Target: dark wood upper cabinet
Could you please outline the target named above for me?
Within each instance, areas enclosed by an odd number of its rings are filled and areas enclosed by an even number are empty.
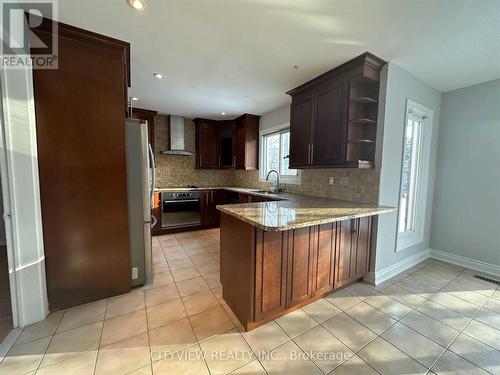
[[[38,159],[45,262],[49,309],[53,311],[128,292],[130,288],[130,251],[129,246],[125,138],[125,116],[127,104],[128,65],[129,45],[130,44],[60,23],[57,29],[59,69],[33,69],[33,82],[37,135]],[[44,20],[44,24],[32,31],[43,41],[50,41],[52,37],[51,21]]]
[[[196,157],[196,167],[204,169],[219,169],[219,129],[216,123],[212,121],[199,119],[195,119],[196,129],[196,148],[197,152]]]
[[[346,109],[346,95],[343,94],[347,91],[347,85],[341,83],[341,85],[329,88],[324,91],[318,93],[316,97],[316,121],[314,129],[314,140],[311,146],[311,156],[312,164],[318,166],[329,165],[333,165],[344,162],[347,137],[346,127],[347,123],[344,120]]]
[[[196,125],[196,168],[201,169],[258,169],[258,149],[259,145],[258,136],[258,124],[259,116],[244,114],[236,119],[220,121],[198,118],[194,120]]]
[[[219,169],[235,169],[236,165],[236,124],[232,122],[222,124],[219,128]]]
[[[312,116],[313,114],[313,98],[311,94],[306,97],[302,98],[292,101],[291,108],[290,139],[289,160],[290,168],[296,168],[308,166],[311,164],[310,155],[311,157],[311,133],[313,126]]]
[[[235,119],[236,125],[236,169],[245,170],[257,170],[259,167],[259,122],[260,116],[245,114]]]
[[[335,68],[288,92],[292,98],[290,120],[290,167],[295,168],[334,167],[358,167],[358,160],[367,160],[373,162],[375,155],[375,141],[377,121],[379,81],[380,71],[385,61],[367,52]]]
[[[148,141],[151,145],[152,149],[155,150],[154,135],[154,125],[155,117],[158,113],[155,111],[145,109],[137,108],[132,108],[131,118],[143,120],[147,121],[148,125]]]

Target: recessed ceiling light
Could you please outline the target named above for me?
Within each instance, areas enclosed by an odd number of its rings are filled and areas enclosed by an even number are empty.
[[[221,112],[220,114],[223,116],[227,115],[226,114],[226,112]]]
[[[138,101],[140,99],[137,97],[130,97],[130,100],[134,101]]]
[[[165,78],[165,76],[163,74],[159,73],[155,72],[157,73],[153,73],[153,76],[158,79],[160,79],[160,80]]]
[[[129,5],[133,8],[140,11],[144,11],[146,8],[146,4],[145,0],[128,0]]]

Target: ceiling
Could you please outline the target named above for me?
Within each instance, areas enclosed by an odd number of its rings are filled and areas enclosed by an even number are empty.
[[[431,86],[443,92],[494,79],[500,78],[500,2],[496,0],[210,0],[146,0],[149,8],[144,12],[138,12],[129,7],[126,0],[59,0],[59,21],[131,42],[132,86],[128,94],[141,98],[137,106],[165,113],[194,117],[221,118],[220,113],[226,111],[228,117],[244,113],[262,114],[290,102],[286,91],[366,51],[397,64]],[[161,81],[152,76],[153,71],[164,73],[167,77]]]

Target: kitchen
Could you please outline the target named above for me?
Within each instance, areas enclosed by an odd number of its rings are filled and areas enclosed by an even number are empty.
[[[376,13],[373,5],[354,4],[344,13],[328,4],[252,4],[127,0],[106,4],[78,1],[58,5],[59,14],[31,24],[33,34],[46,44],[57,37],[58,69],[2,69],[2,153],[0,158],[6,235],[6,289],[12,308],[11,329],[0,347],[0,373],[124,373],[263,374],[420,373],[499,372],[499,255],[495,224],[495,173],[489,185],[474,164],[496,159],[498,111],[495,104],[499,81],[493,65],[470,74],[456,62],[422,59],[423,54],[441,56],[430,43],[395,47],[398,22]],[[408,27],[408,35],[429,42],[438,34],[441,42],[460,39],[438,25],[441,15],[460,10],[413,2],[410,8],[397,6],[398,14],[416,26],[429,13],[428,30],[418,35]],[[381,29],[366,27],[382,39],[369,42],[364,33],[350,36],[366,41],[354,48],[328,27],[337,16],[354,24],[360,14],[386,21]],[[474,11],[463,1],[472,18],[455,27],[476,33],[475,20],[495,12],[495,3]],[[259,44],[269,38],[270,44],[292,46],[290,56]],[[481,225],[465,234],[463,218],[466,214]],[[483,60],[496,45],[483,36]],[[319,50],[297,34],[298,30],[322,43]],[[297,6],[316,20],[297,22]],[[457,147],[483,151],[470,156],[456,154]],[[105,21],[111,17],[123,17],[131,28]],[[336,44],[328,46],[321,34],[336,35]],[[464,38],[459,53],[472,58]],[[255,34],[235,31],[235,25],[250,28]],[[441,77],[435,77],[433,63],[440,67]],[[224,43],[229,47],[225,54],[217,52]],[[472,136],[471,123],[482,130]],[[240,35],[240,43],[231,42],[231,35]],[[480,188],[487,200],[472,192]],[[169,48],[157,48],[167,39]],[[255,16],[248,24],[245,13]]]

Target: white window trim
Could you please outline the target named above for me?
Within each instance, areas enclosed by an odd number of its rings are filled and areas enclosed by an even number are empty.
[[[428,199],[431,147],[432,139],[433,117],[433,110],[407,98],[406,103],[405,118],[403,136],[403,147],[401,151],[400,191],[398,197],[398,206],[401,198],[401,181],[403,169],[403,162],[404,142],[409,116],[415,116],[425,119],[422,131],[422,137],[419,161],[417,175],[417,184],[419,191],[417,194],[415,212],[416,221],[414,231],[401,233],[398,232],[399,224],[399,210],[396,231],[397,235],[396,248],[396,253],[423,242],[427,203]]]
[[[259,153],[259,182],[266,182],[265,170],[264,161],[264,136],[275,133],[285,130],[290,129],[290,124],[287,122],[282,124],[259,131],[259,149],[263,151]],[[301,185],[301,170],[298,170],[297,176],[284,175],[280,175],[280,183]]]

